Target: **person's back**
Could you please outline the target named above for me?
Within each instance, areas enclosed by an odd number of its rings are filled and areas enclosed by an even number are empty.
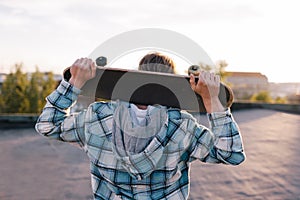
[[[85,59],[74,62],[71,80],[69,82],[63,81],[57,89],[47,98],[48,102],[36,125],[37,131],[46,136],[67,142],[78,143],[87,153],[90,159],[92,186],[95,199],[187,199],[189,191],[189,167],[191,162],[197,159],[206,162],[231,164],[235,165],[241,163],[244,159],[242,143],[237,124],[233,120],[229,109],[225,110],[213,96],[203,95],[210,89],[210,95],[215,95],[216,91],[215,86],[216,79],[214,75],[203,73],[201,89],[199,83],[195,83],[191,76],[191,86],[197,92],[202,94],[208,112],[211,125],[211,129],[202,126],[189,114],[181,110],[158,105],[136,105],[126,102],[119,101],[106,103],[102,102],[96,102],[90,105],[88,109],[77,114],[68,115],[66,111],[75,101],[84,82],[94,76],[95,67],[92,61]],[[174,73],[174,62],[169,58],[156,52],[145,56],[139,64],[139,70],[145,70],[170,73]],[[91,74],[83,78],[79,74],[76,68],[82,69]],[[207,84],[206,79],[213,82]]]

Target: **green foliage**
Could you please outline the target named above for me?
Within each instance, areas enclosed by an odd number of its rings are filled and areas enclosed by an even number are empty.
[[[203,71],[210,71],[214,68],[212,66],[201,63],[200,62],[199,66],[202,72]]]
[[[42,98],[43,102],[45,97],[46,97],[56,88],[57,84],[57,83],[54,78],[54,74],[51,72],[49,72],[45,74],[45,78],[42,84],[42,94],[43,100]]]
[[[283,97],[276,97],[275,102],[280,104],[284,104],[287,103],[287,99]]]
[[[22,68],[23,64],[21,63],[19,64],[15,64],[14,69],[15,67],[15,73],[11,73],[7,76],[5,81],[3,82],[1,99],[2,105],[1,110],[2,112],[15,113],[21,113],[29,111],[27,110],[29,105],[28,99],[26,97],[26,91],[29,84],[27,76],[22,72]]]
[[[42,101],[43,96],[40,94],[42,94],[42,90],[41,86],[43,85],[43,74],[38,71],[38,69],[36,69],[36,73],[35,71],[31,76],[31,78],[27,93],[28,94],[27,96],[29,100],[30,103],[29,110],[30,113],[38,113],[43,105],[43,99]]]
[[[268,91],[262,91],[258,93],[253,95],[252,96],[250,100],[253,101],[268,103],[272,103],[273,101],[273,100]]]
[[[4,82],[1,90],[0,103],[0,113],[39,113],[43,107],[45,103],[45,97],[56,87],[56,83],[54,77],[52,73],[48,73],[46,77],[41,71],[40,73],[36,67],[36,71],[29,76],[28,74],[22,72],[23,63],[15,64],[14,68],[15,72],[11,72],[6,78]]]
[[[228,64],[225,60],[221,60],[217,61],[216,65],[217,69],[216,70],[216,75],[217,73],[220,77],[222,82],[226,82],[226,78],[229,74],[230,73],[226,72],[225,68],[229,65]]]

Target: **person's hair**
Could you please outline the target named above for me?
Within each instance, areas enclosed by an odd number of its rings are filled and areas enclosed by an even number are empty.
[[[150,53],[146,55],[140,60],[138,69],[140,70],[147,71],[159,72],[166,73],[174,73],[175,64],[173,60],[169,57],[160,53],[156,52],[152,53]]]

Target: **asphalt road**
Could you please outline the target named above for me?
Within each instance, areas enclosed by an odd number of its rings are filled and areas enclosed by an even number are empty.
[[[215,165],[202,163],[197,161],[192,164],[191,175],[191,186],[190,199],[278,199],[300,199],[300,125],[300,115],[290,114],[275,111],[254,109],[234,112],[234,116],[240,127],[242,133],[247,160],[238,166]],[[37,134],[33,128],[16,128],[0,129],[0,200],[7,200],[60,200],[64,199],[77,200],[91,199],[91,194],[89,170],[89,165],[87,157],[80,149],[71,145],[47,139]],[[206,117],[202,116],[198,119],[207,125]]]

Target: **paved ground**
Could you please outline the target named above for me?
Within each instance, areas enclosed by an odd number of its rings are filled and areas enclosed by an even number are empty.
[[[300,125],[300,115],[296,115],[267,110],[246,110],[233,113],[239,124],[242,132],[247,159],[241,166],[212,165],[196,162],[192,163],[191,176],[192,177],[190,199],[259,199],[300,199]],[[14,129],[0,129],[0,200],[7,200],[59,200],[65,199],[76,200],[90,199],[91,195],[88,159],[82,151],[73,146],[55,141],[51,141],[37,134],[32,128]],[[200,120],[206,123],[205,118],[201,116]]]

